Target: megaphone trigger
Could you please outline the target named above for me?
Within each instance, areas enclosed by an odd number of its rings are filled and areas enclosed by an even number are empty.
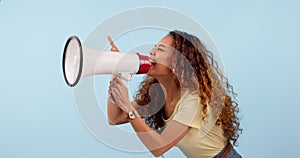
[[[132,77],[133,74],[129,72],[123,72],[119,73],[120,77],[125,80],[128,81],[129,81],[133,78]]]
[[[127,84],[127,82],[131,80],[133,75],[132,73],[126,72],[122,72],[120,73],[114,74],[120,77],[125,85]]]

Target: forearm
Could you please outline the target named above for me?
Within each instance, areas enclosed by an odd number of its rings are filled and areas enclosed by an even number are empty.
[[[128,117],[127,113],[123,112],[121,108],[120,108],[115,104],[111,102],[108,99],[107,106],[107,112],[109,124],[114,125],[125,123],[126,123],[128,122],[127,115]]]
[[[168,123],[161,134],[159,134],[147,125],[142,118],[138,116],[134,119],[129,119],[130,122],[136,133],[145,146],[150,150],[153,155],[157,157],[161,155],[177,144],[189,131],[192,128],[190,127],[175,121],[172,121]]]
[[[157,157],[161,155],[172,147],[173,146],[168,146],[162,136],[155,131],[146,124],[142,118],[138,116],[137,118],[133,119],[134,120],[129,119],[129,121],[134,129],[136,133],[145,146],[150,150],[153,155]]]
[[[108,104],[108,108],[107,108],[109,123],[114,125],[128,122],[129,121],[136,132],[138,136],[147,148],[156,156],[162,154],[157,148],[162,147],[163,143],[162,139],[160,134],[159,134],[147,125],[141,117],[137,116],[134,120],[128,119],[128,113],[125,112],[115,104],[109,101],[108,100],[107,106]],[[130,109],[135,110],[134,105],[129,105]]]

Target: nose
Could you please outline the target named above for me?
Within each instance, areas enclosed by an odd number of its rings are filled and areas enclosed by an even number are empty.
[[[153,49],[148,53],[152,56],[156,56],[154,55],[156,54],[154,50]]]

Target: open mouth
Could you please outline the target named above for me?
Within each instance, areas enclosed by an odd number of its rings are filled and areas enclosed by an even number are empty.
[[[151,64],[151,66],[155,66],[156,65],[156,61],[150,58],[149,60]]]

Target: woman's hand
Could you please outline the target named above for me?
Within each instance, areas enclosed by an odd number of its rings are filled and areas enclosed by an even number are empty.
[[[109,124],[114,125],[126,123],[128,122],[128,114],[121,109],[116,103],[114,99],[111,95],[111,84],[109,87],[108,99],[107,106],[107,110],[108,120]],[[110,36],[107,36],[108,40],[111,46],[111,51],[118,52],[119,50],[114,43]],[[111,75],[110,83],[114,82],[112,81],[115,76],[116,75]]]
[[[115,44],[114,43],[111,37],[109,36],[107,36],[107,38],[111,46],[111,49],[110,50],[114,52],[119,52],[119,50]],[[110,91],[109,89],[108,98],[108,99],[111,103],[116,104],[115,101],[110,92]],[[112,80],[115,76],[116,75],[112,74],[110,80],[110,84],[112,81]]]
[[[134,108],[130,101],[129,102],[128,89],[125,85],[122,80],[119,76],[115,76],[111,79],[113,80],[109,83],[111,83],[109,87],[109,90],[110,94],[114,99],[116,103],[124,112],[128,113],[129,111],[134,109]]]
[[[110,43],[111,47],[111,51],[118,52],[119,52],[119,50],[115,44],[114,43],[111,37],[109,36],[107,37]]]

